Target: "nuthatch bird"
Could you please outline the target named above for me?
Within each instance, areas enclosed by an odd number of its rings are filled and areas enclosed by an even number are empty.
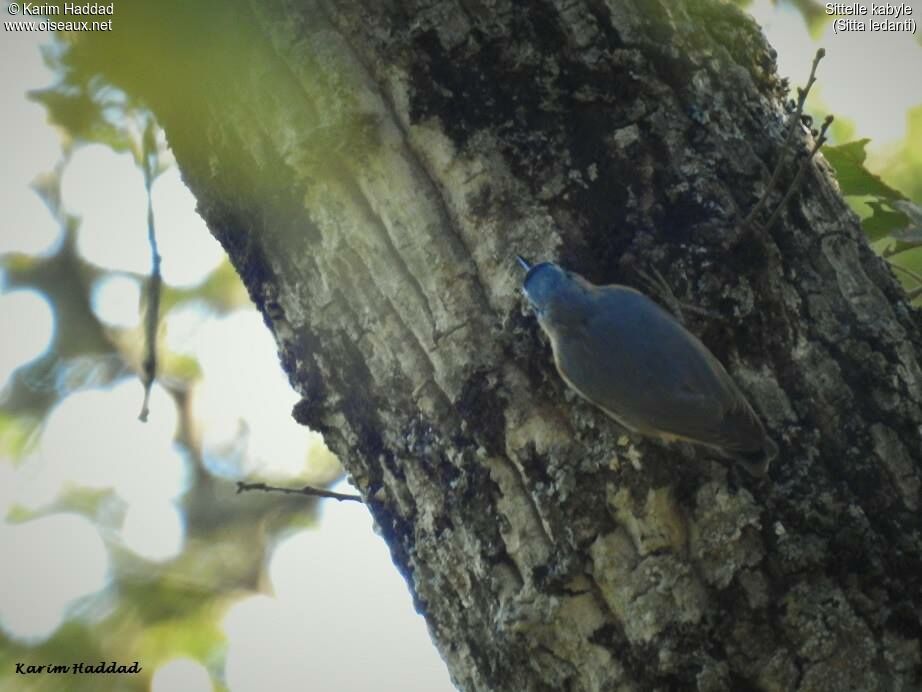
[[[668,441],[683,440],[705,446],[743,462],[748,472],[763,476],[778,451],[754,410],[716,357],[671,315],[640,291],[621,285],[596,286],[580,276],[549,261],[534,265],[517,255],[518,263],[527,271],[522,288],[551,344],[557,370],[569,386],[630,431]]]

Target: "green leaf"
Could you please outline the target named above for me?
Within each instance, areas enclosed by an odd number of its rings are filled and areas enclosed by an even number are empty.
[[[164,374],[176,378],[185,382],[200,379],[202,375],[201,368],[198,362],[194,357],[178,353],[162,353],[163,359],[162,369]]]
[[[13,415],[7,412],[0,411],[0,455],[17,461],[27,454],[36,443],[36,433],[39,422],[35,419]]]
[[[892,233],[893,237],[899,241],[918,245],[922,245],[922,207],[908,200],[900,200],[892,203],[893,207],[905,216],[907,220],[905,224],[900,227],[899,230]]]
[[[111,119],[111,104],[107,103],[104,96],[85,87],[76,87],[64,84],[59,85],[29,92],[29,98],[45,107],[51,122],[61,127],[74,139],[85,142],[96,142],[108,145],[115,151],[133,151],[131,135]]]
[[[837,146],[824,147],[823,154],[835,170],[843,195],[870,195],[886,200],[898,200],[905,199],[903,194],[884,183],[879,176],[873,174],[865,168],[864,164],[866,157],[865,147],[870,140],[866,138]]]
[[[888,260],[891,264],[902,268],[917,275],[922,275],[922,248],[911,248],[897,255],[893,256]],[[919,281],[904,272],[898,272],[897,276],[908,290],[912,290],[920,287]]]
[[[885,208],[882,202],[870,201],[866,203],[873,211],[872,215],[862,220],[862,228],[871,241],[875,241],[887,236],[894,232],[906,227],[909,219],[902,213]]]

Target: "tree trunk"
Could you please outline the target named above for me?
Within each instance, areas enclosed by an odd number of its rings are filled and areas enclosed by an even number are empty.
[[[293,412],[298,421],[322,432],[367,501],[457,686],[466,690],[906,690],[922,688],[922,524],[919,513],[922,449],[922,324],[885,265],[872,253],[821,157],[811,164],[802,187],[772,228],[744,224],[779,160],[786,121],[773,53],[752,20],[718,0],[540,0],[446,0],[428,3],[370,0],[222,3],[218,9],[171,1],[119,6],[114,33],[77,44],[74,56],[149,104],[162,123],[201,213],[228,252],[278,342],[283,367],[303,398]],[[764,483],[733,474],[709,453],[634,438],[569,390],[555,371],[549,346],[522,302],[516,252],[536,261],[553,259],[596,282],[643,286],[636,271],[659,270],[681,300],[709,311],[688,315],[687,325],[721,360],[752,402],[781,451]],[[807,150],[809,136],[800,132],[781,184],[788,186]]]

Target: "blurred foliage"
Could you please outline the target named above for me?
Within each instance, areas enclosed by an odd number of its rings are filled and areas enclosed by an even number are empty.
[[[111,578],[105,590],[78,600],[65,621],[48,640],[31,645],[0,634],[0,689],[93,690],[112,688],[110,681],[95,675],[16,677],[14,663],[141,662],[142,674],[118,677],[118,690],[147,690],[158,664],[185,654],[207,666],[217,691],[226,689],[221,681],[225,642],[219,623],[229,605],[242,596],[263,590],[265,563],[271,546],[287,533],[314,522],[316,504],[304,498],[261,494],[236,495],[234,479],[208,472],[191,407],[191,393],[200,382],[203,370],[194,356],[167,350],[161,328],[158,333],[159,383],[170,393],[180,414],[176,440],[191,471],[191,481],[178,502],[185,526],[183,551],[163,564],[145,560],[126,549],[117,533],[125,505],[112,490],[72,488],[36,512],[14,505],[4,520],[14,524],[66,511],[81,514],[97,525],[109,553]],[[136,328],[114,327],[101,322],[91,307],[90,290],[97,280],[113,272],[85,261],[76,249],[82,222],[62,206],[60,183],[71,156],[81,144],[100,143],[120,152],[130,152],[149,183],[174,163],[161,132],[154,152],[144,133],[153,116],[145,107],[89,70],[80,70],[68,54],[81,38],[65,34],[43,57],[61,78],[53,87],[31,92],[30,97],[43,105],[62,136],[62,163],[32,185],[60,226],[62,239],[56,250],[45,256],[0,255],[0,267],[6,288],[27,288],[40,292],[51,304],[56,321],[52,342],[46,354],[16,370],[0,399],[0,456],[16,464],[35,449],[49,412],[69,394],[90,387],[106,387],[127,378],[140,378],[144,356],[143,319]],[[191,305],[214,317],[251,305],[246,292],[233,268],[226,260],[194,288],[163,285],[160,315]],[[335,469],[319,483],[333,481],[340,471]],[[148,276],[119,272],[144,283]],[[184,73],[177,67],[170,80]]]
[[[28,689],[37,692],[59,692],[62,688],[62,676],[33,676],[16,680],[9,672],[14,671],[17,662],[34,662],[36,666],[42,663],[65,664],[69,665],[76,661],[81,661],[97,663],[116,654],[92,624],[71,620],[66,622],[46,641],[36,646],[31,647],[0,638],[0,669],[8,674],[0,679],[0,688],[12,690]],[[99,688],[99,677],[92,675],[67,675],[66,680],[66,690],[77,692],[97,692]],[[133,654],[119,646],[119,651],[129,657]],[[126,656],[122,661],[128,661]]]
[[[880,176],[873,174],[865,168],[866,155],[865,148],[870,139],[862,139],[837,146],[826,147],[823,151],[825,156],[835,169],[842,193],[847,196],[858,195],[866,195],[873,196],[882,201],[889,201],[903,199],[903,195],[884,183]]]
[[[21,459],[35,444],[37,427],[39,423],[37,419],[26,416],[15,416],[4,410],[0,410],[0,456],[13,460]]]
[[[869,238],[873,241],[901,231],[908,223],[909,219],[895,204],[905,201],[905,197],[901,193],[885,183],[880,176],[873,173],[866,168],[865,164],[867,156],[865,149],[870,139],[861,139],[837,146],[826,147],[823,151],[826,158],[835,170],[842,194],[848,197],[863,197],[865,202],[871,210],[871,214],[863,218],[862,225]]]
[[[825,12],[825,3],[818,0],[772,0],[772,4],[776,5],[781,4],[786,4],[795,8],[803,18],[811,37],[815,40],[820,37],[824,30],[825,26],[831,19]],[[745,9],[752,5],[753,0],[733,0],[735,4]]]
[[[910,110],[908,117],[908,129],[906,139],[882,162],[877,163],[873,172],[868,166],[866,150],[869,139],[860,139],[823,149],[824,156],[833,167],[843,195],[862,219],[862,227],[876,249],[896,270],[910,297],[917,302],[922,299],[922,208],[911,199],[922,199],[922,106]]]

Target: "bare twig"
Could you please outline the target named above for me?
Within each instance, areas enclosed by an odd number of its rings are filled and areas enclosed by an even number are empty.
[[[152,184],[157,171],[157,148],[154,122],[152,116],[148,121],[143,135],[142,152],[142,165],[147,195],[148,208],[147,213],[148,239],[151,250],[152,266],[147,288],[147,301],[145,323],[146,352],[142,365],[142,381],[144,388],[144,396],[139,421],[146,422],[148,418],[150,393],[157,374],[157,351],[156,344],[162,281],[160,268],[161,262],[156,237],[152,201]]]
[[[892,245],[889,245],[883,249],[880,255],[885,259],[892,257],[907,251],[916,249],[919,245],[896,240]]]
[[[744,227],[752,224],[768,202],[771,193],[778,181],[782,173],[784,163],[792,140],[800,124],[804,106],[809,92],[816,80],[815,76],[818,65],[825,55],[825,49],[819,48],[815,55],[808,80],[804,88],[798,90],[798,99],[795,111],[792,115],[786,136],[781,149],[780,157],[762,197],[744,221]]]
[[[895,269],[902,272],[920,284],[920,287],[922,287],[922,275],[919,274],[911,270],[901,266],[887,259],[888,264]],[[916,288],[913,292],[920,289]]]
[[[763,227],[767,229],[771,227],[787,204],[791,197],[797,190],[800,184],[802,178],[814,157],[827,139],[826,134],[829,127],[835,118],[829,114],[825,119],[821,127],[817,138],[809,154],[800,167],[795,177],[784,196],[782,200],[775,209]]]
[[[357,495],[339,493],[307,486],[300,488],[290,488],[271,486],[262,482],[250,483],[239,481],[237,483],[237,494],[248,491],[260,490],[266,492],[277,492],[285,494],[297,494],[314,497],[334,499],[338,501],[352,501],[362,503],[364,502],[361,496]]]

